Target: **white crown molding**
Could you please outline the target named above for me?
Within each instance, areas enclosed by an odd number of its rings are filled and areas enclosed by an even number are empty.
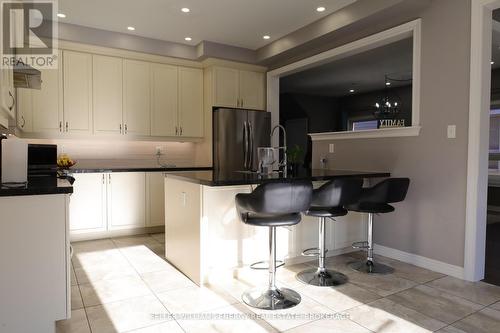
[[[313,142],[318,141],[342,140],[351,139],[383,138],[392,137],[403,137],[418,136],[420,132],[421,126],[413,126],[411,127],[405,127],[387,128],[372,130],[352,131],[334,132],[316,133],[312,133],[308,134]]]

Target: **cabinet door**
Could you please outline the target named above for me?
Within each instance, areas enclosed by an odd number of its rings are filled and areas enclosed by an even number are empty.
[[[179,67],[179,113],[180,135],[187,137],[203,137],[203,72],[201,69],[189,68],[185,68]]]
[[[147,210],[147,214],[146,225],[147,227],[164,225],[165,219],[165,211],[164,188],[164,174],[161,172],[152,172],[146,174],[147,184],[147,205],[146,203]]]
[[[141,172],[120,172],[108,174],[108,228],[113,229],[123,229],[145,227],[146,214],[145,212],[146,208],[145,173]]]
[[[239,91],[239,71],[235,69],[219,67],[214,67],[213,72],[213,92],[214,106],[229,107],[238,107]]]
[[[151,64],[152,87],[151,102],[151,136],[176,136],[178,132],[178,71],[177,67],[173,66],[157,64]]]
[[[14,87],[13,82],[13,73],[12,69],[0,69],[0,110],[4,112],[10,118],[14,119],[15,115],[15,108],[16,104]]]
[[[73,133],[88,134],[92,133],[92,58],[91,54],[69,51],[63,51],[64,85],[64,131]]]
[[[62,68],[57,69],[40,69],[42,82],[40,90],[31,90],[33,111],[33,132],[39,132],[60,133],[64,130],[63,123],[63,91]]]
[[[70,220],[70,229],[72,233],[77,233],[97,231],[102,231],[106,230],[106,193],[105,174],[101,173],[79,173],[74,174],[75,180],[73,187],[73,193],[70,198],[69,214]]]
[[[26,132],[33,132],[33,115],[32,90],[24,88],[18,88],[16,93],[17,99],[17,126],[21,131]]]
[[[150,64],[146,62],[128,60],[124,60],[123,63],[123,98],[125,134],[136,135],[150,135]]]
[[[122,59],[113,57],[92,55],[93,61],[92,60],[93,71],[93,108],[94,130],[94,134],[121,134],[123,126],[122,113],[122,70]]]
[[[249,109],[265,110],[265,86],[264,73],[255,72],[251,71],[240,71],[239,76],[239,80],[241,105],[239,106]]]

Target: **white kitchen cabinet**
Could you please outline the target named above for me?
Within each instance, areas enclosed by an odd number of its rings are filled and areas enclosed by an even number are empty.
[[[150,135],[150,103],[151,99],[150,78],[150,63],[141,61],[129,60],[123,60],[123,104],[124,130],[125,134],[145,136]]]
[[[0,112],[2,112],[8,117],[14,120],[15,116],[15,109],[16,103],[14,86],[13,79],[13,73],[12,69],[0,69]]]
[[[145,181],[146,177],[144,172],[118,172],[108,174],[107,194],[108,206],[108,228],[112,230],[145,227],[146,213],[146,188]]]
[[[239,71],[239,85],[240,107],[252,109],[265,110],[265,84],[264,73],[249,71],[245,71],[241,70],[243,71]]]
[[[229,107],[235,107],[261,110],[265,109],[265,82],[264,73],[259,72],[220,67],[213,67],[213,101],[214,106]]]
[[[123,119],[122,115],[123,95],[122,91],[123,73],[123,61],[121,58],[96,55],[92,55],[93,77],[93,126],[95,134],[122,134],[123,130]]]
[[[201,69],[180,67],[179,68],[179,135],[186,137],[203,137],[204,118],[203,115],[203,72]]]
[[[159,64],[151,64],[151,71],[152,88],[151,99],[151,136],[173,136],[178,135],[179,131],[178,122],[178,67],[174,66]]]
[[[75,180],[73,187],[73,193],[70,199],[70,229],[73,234],[80,233],[102,231],[107,230],[106,215],[106,185],[107,175],[103,173],[80,173],[74,174]]]
[[[46,133],[50,134],[61,133],[65,130],[64,124],[63,105],[63,85],[62,70],[60,67],[56,69],[40,69],[42,82],[40,90],[36,89],[18,88],[17,93],[18,104],[17,107],[17,121],[18,127],[21,131],[26,132]]]
[[[83,134],[91,134],[92,130],[92,54],[64,50],[63,55],[64,95],[64,132]]]
[[[165,224],[165,213],[164,190],[164,173],[160,172],[151,172],[146,174],[146,227],[160,226]]]

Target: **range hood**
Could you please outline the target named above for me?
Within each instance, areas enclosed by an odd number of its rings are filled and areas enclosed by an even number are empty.
[[[41,72],[33,67],[27,66],[23,66],[21,67],[16,67],[13,69],[14,83],[14,87],[19,88],[37,89],[41,89]]]

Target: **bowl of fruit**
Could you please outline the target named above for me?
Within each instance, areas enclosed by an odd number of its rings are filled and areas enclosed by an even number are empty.
[[[67,154],[62,154],[58,157],[57,161],[57,164],[60,169],[68,169],[70,168],[76,164],[76,161],[72,160]]]

